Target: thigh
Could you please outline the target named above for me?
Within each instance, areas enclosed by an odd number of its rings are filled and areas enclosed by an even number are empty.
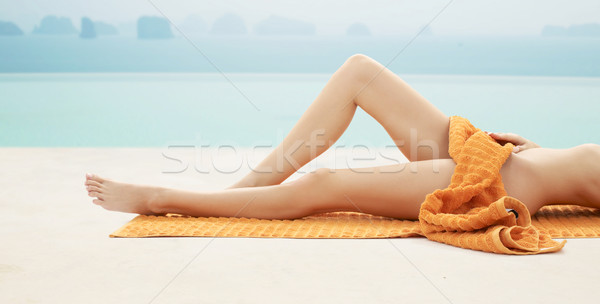
[[[357,104],[373,117],[381,124],[396,143],[405,156],[411,161],[425,160],[439,158],[451,158],[448,154],[448,143],[449,117],[436,107],[398,76],[382,65],[367,57],[370,64],[362,65],[364,87],[357,96],[356,100]]]
[[[321,206],[317,206],[315,212],[335,211],[336,210],[359,211],[383,216],[406,219],[417,219],[421,205],[426,195],[437,189],[444,189],[449,185],[455,164],[451,159],[437,159],[396,165],[368,168],[332,170],[329,174],[324,189],[332,194],[334,198]]]
[[[417,219],[421,205],[427,195],[438,189],[446,189],[449,185],[456,165],[452,159],[434,159],[395,165],[367,168],[331,170],[324,182],[321,182],[320,193],[327,192],[329,199],[324,200],[322,204],[316,206],[314,212],[334,211],[338,210],[359,211],[383,216],[406,219]],[[563,202],[567,198],[573,199],[572,191],[567,191],[564,179],[552,172],[563,171],[558,168],[561,164],[549,163],[550,159],[556,160],[557,151],[544,150],[540,149],[534,153],[521,153],[511,155],[503,166],[500,171],[507,195],[517,198],[526,205],[532,214],[550,201]],[[568,153],[558,152],[566,157]]]

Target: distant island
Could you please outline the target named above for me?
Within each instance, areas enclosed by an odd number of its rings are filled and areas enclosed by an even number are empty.
[[[4,21],[0,21],[0,36],[13,36],[22,35],[24,34],[22,30],[15,24],[11,22]]]
[[[119,32],[116,27],[110,24],[100,21],[94,21],[93,24],[97,35],[115,35],[119,34]]]
[[[84,17],[83,17],[81,21],[81,29],[80,38],[87,39],[95,38],[97,36],[95,28],[93,23],[90,18]]]
[[[215,21],[211,29],[210,33],[217,35],[244,35],[248,33],[244,20],[239,16],[235,14],[231,13],[227,13]]]
[[[546,25],[542,30],[541,34],[542,36],[551,37],[553,36],[558,37],[600,37],[600,24],[594,23],[588,23],[590,24],[572,25],[568,27],[550,25]]]
[[[78,33],[77,29],[74,26],[69,18],[65,17],[59,17],[51,15],[43,18],[39,26],[35,26],[35,27],[32,33],[34,34],[53,35],[74,35]]]
[[[153,16],[143,16],[138,19],[137,26],[137,37],[140,39],[166,39],[174,37],[174,36],[171,30],[169,21],[165,18]]]
[[[83,17],[81,21],[81,29],[80,38],[85,39],[92,39],[98,36],[103,35],[114,35],[118,34],[117,29],[113,26],[109,24],[103,22],[97,21],[93,21],[87,17]]]
[[[254,30],[256,34],[261,35],[316,35],[316,29],[315,25],[311,23],[298,20],[290,19],[279,16],[272,15],[268,18],[260,22],[255,26]]]

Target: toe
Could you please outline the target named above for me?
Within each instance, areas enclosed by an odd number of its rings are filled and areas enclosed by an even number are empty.
[[[103,187],[103,184],[99,183],[99,182],[91,180],[87,180],[85,184],[87,186],[93,186],[101,188]]]
[[[88,173],[87,175],[86,173],[86,179],[90,181],[94,181],[100,183],[102,183],[106,180],[102,178],[101,177],[94,174],[92,174]]]
[[[102,205],[103,201],[99,199],[94,199],[92,202],[97,205]]]
[[[89,191],[88,194],[88,196],[93,197],[95,197],[99,199],[102,199],[103,197],[102,193],[101,193],[94,191]]]
[[[102,188],[97,186],[90,185],[88,186],[87,187],[88,192],[94,191],[95,192],[102,193]]]

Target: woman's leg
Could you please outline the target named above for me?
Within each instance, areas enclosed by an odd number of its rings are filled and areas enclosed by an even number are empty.
[[[426,194],[448,187],[455,165],[452,159],[439,159],[373,168],[331,170],[322,168],[295,181],[278,185],[234,189],[212,192],[193,192],[126,184],[103,179],[96,176],[87,176],[86,181],[89,195],[96,198],[93,202],[109,210],[146,214],[171,212],[199,216],[228,216],[279,219],[298,218],[315,213],[329,211],[359,211],[377,215],[415,220]],[[540,148],[527,150],[510,156],[500,171],[507,194],[525,203],[532,214],[546,204],[564,203],[600,208],[600,146],[590,144],[562,150]]]
[[[364,168],[359,171],[347,169],[339,170],[320,169],[291,182],[278,185],[232,189],[213,192],[194,192],[121,183],[104,179],[97,176],[88,176],[86,180],[89,196],[96,198],[93,202],[109,210],[145,214],[179,213],[195,216],[224,216],[247,217],[273,219],[291,219],[327,211],[359,211],[382,216],[411,219],[417,219],[420,206],[426,195],[436,189],[448,187],[455,164],[451,159],[416,161],[413,166],[404,164],[372,168]]]
[[[438,159],[372,168],[332,170],[322,169],[309,173],[297,180],[277,185],[231,189],[213,192],[193,192],[153,187],[126,184],[103,179],[96,176],[90,176],[86,179],[89,195],[96,198],[93,202],[109,210],[146,214],[159,213],[176,213],[197,216],[226,216],[283,219],[299,218],[315,213],[331,211],[358,211],[383,216],[407,219],[416,219],[425,196],[437,189],[447,188],[456,165],[452,159]],[[542,206],[547,196],[543,190],[556,185],[540,183],[538,167],[526,157],[516,157],[512,155],[500,171],[508,194],[520,200],[528,206],[529,210],[533,213]]]
[[[324,88],[282,142],[250,173],[232,187],[262,186],[279,184],[301,167],[325,151],[339,138],[350,123],[357,107],[361,107],[367,113],[376,119],[386,130],[406,157],[412,161],[439,158],[450,158],[448,154],[448,133],[449,121],[448,117],[407,84],[398,76],[369,57],[362,55],[354,55],[347,60],[332,76]]]

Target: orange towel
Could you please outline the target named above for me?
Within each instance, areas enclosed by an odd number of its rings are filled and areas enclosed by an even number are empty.
[[[353,212],[331,212],[308,216],[300,219],[288,220],[276,220],[220,217],[195,217],[172,214],[164,216],[155,216],[139,215],[114,232],[109,236],[116,237],[140,238],[145,237],[239,237],[264,238],[399,238],[423,236],[419,221],[403,220]],[[532,225],[554,238],[600,238],[600,209],[589,208],[572,205],[549,205],[541,208],[532,218]]]
[[[548,233],[540,231],[531,224],[531,216],[526,206],[515,198],[507,196],[499,170],[511,153],[514,146],[510,143],[502,146],[484,132],[474,126],[465,118],[454,116],[450,118],[449,153],[457,164],[449,188],[439,189],[428,195],[421,206],[419,220],[422,232],[428,239],[464,248],[479,250],[489,252],[511,254],[533,254],[559,251],[567,241],[557,242],[551,239]],[[511,212],[506,209],[511,209],[517,212],[518,218]]]

